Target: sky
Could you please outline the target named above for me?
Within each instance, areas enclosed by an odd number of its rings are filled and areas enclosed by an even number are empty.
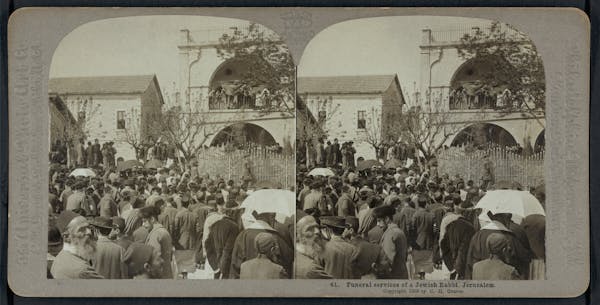
[[[225,28],[245,24],[242,20],[213,17],[195,16],[140,16],[134,17],[114,18],[88,23],[77,28],[66,36],[56,49],[50,69],[50,77],[156,74],[163,92],[172,91],[173,83],[177,81],[178,69],[178,52],[179,34],[181,29],[199,30],[207,28]],[[421,40],[421,30],[425,28],[440,29],[468,25],[487,25],[489,21],[469,18],[426,16],[403,16],[401,17],[383,17],[352,20],[333,25],[318,33],[307,46],[302,56],[298,71],[298,76],[320,76],[386,74],[396,73],[406,94],[413,90],[413,82],[418,82],[419,74],[419,44]]]

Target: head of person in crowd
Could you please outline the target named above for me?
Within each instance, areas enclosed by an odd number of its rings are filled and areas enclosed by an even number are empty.
[[[255,244],[258,255],[264,255],[270,260],[275,263],[278,263],[282,260],[280,259],[281,255],[279,244],[275,236],[270,233],[262,232],[257,234],[255,238]]]
[[[113,223],[111,218],[104,217],[102,216],[97,216],[99,217],[95,217],[91,223],[93,226],[97,231],[100,236],[104,237],[109,238],[111,233],[113,229]]]
[[[385,205],[376,208],[373,210],[373,214],[377,221],[377,225],[385,231],[392,222],[393,218],[393,214],[394,215],[396,211],[392,206]]]
[[[56,226],[60,232],[64,244],[63,251],[66,247],[76,255],[86,260],[90,260],[94,257],[96,250],[96,244],[97,238],[95,230],[91,225],[86,218],[74,212],[66,210],[59,215],[56,221]]]
[[[357,234],[359,226],[359,222],[357,217],[351,216],[347,216],[344,221],[345,221],[345,229],[343,233],[342,232],[342,237],[347,240],[354,238]]]
[[[313,216],[308,215],[301,218],[296,224],[297,241],[302,252],[311,256],[315,253],[318,253],[324,249],[324,241],[321,235],[321,232],[318,224]]]
[[[275,217],[276,217],[276,213],[257,213],[256,211],[252,211],[252,215],[257,221],[261,221],[267,223],[271,228],[275,228],[275,225],[277,221]]]
[[[127,266],[129,276],[135,279],[144,279],[161,278],[163,261],[160,255],[156,255],[151,246],[138,242],[134,242],[128,247],[123,256],[123,261]]]
[[[501,260],[506,263],[509,263],[509,259],[512,255],[512,250],[510,241],[505,234],[499,233],[492,233],[487,237],[486,241],[486,245],[488,249],[490,254],[490,258],[497,258]]]
[[[140,209],[139,210],[139,215],[142,221],[142,225],[148,232],[152,231],[152,230],[154,226],[158,221],[158,216],[160,213],[160,209],[155,206],[147,206]]]
[[[112,240],[116,240],[121,238],[126,235],[125,234],[125,230],[126,224],[124,219],[120,217],[116,216],[115,216],[111,218],[112,224],[112,229],[109,234],[108,237]]]
[[[316,180],[312,182],[310,186],[311,191],[318,192],[320,192],[322,189],[322,183],[318,180]]]
[[[320,218],[322,230],[321,229],[324,238],[330,240],[334,237],[341,237],[344,232],[346,228],[345,223],[345,219],[340,216],[324,216]]]

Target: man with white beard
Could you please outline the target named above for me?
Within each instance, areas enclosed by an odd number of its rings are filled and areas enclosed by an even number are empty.
[[[94,229],[86,219],[78,214],[68,210],[65,210],[59,216],[55,224],[61,233],[64,243],[63,248],[56,257],[52,265],[51,272],[54,279],[99,279],[104,278],[95,271],[90,262],[95,255],[97,238]]]

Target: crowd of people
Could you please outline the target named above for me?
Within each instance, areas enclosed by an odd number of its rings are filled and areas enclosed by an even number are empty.
[[[73,167],[53,163],[50,167],[48,251],[48,278],[78,278],[137,279],[154,278],[169,279],[187,277],[184,271],[178,269],[174,256],[177,251],[187,251],[193,253],[195,268],[209,271],[214,279],[261,278],[288,278],[292,276],[293,246],[293,219],[277,222],[275,213],[248,211],[253,219],[243,222],[241,218],[245,210],[240,207],[245,198],[254,191],[249,178],[238,183],[200,173],[193,167],[188,171],[163,168],[155,169],[135,168],[120,172],[111,167],[95,169],[95,174],[84,176],[70,176]]]
[[[339,164],[331,168],[333,175],[314,176],[306,169],[298,173],[297,200],[296,278],[309,278],[360,279],[371,278],[394,279],[429,279],[436,269],[447,278],[482,280],[545,279],[545,215],[529,215],[517,224],[510,213],[483,212],[490,219],[482,220],[482,209],[476,208],[477,203],[490,189],[523,189],[518,183],[496,182],[491,171],[487,171],[479,184],[456,175],[439,174],[428,168],[419,169],[414,163],[411,168],[400,167],[392,169],[373,167],[363,171]],[[528,190],[543,204],[545,199],[543,186]]]

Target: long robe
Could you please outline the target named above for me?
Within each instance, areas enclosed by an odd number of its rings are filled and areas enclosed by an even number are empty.
[[[173,239],[176,241],[175,246],[177,248],[185,250],[194,249],[197,241],[197,218],[195,214],[186,208],[182,208],[182,209],[178,211],[175,217],[173,229],[174,231],[172,235]]]
[[[128,273],[126,264],[122,260],[124,252],[124,249],[106,237],[100,236],[97,242],[97,246],[94,259],[93,260],[93,265],[98,274],[102,275],[105,279],[124,279],[128,278]]]
[[[228,279],[230,274],[229,270],[231,263],[231,258],[236,238],[239,233],[239,228],[234,220],[229,217],[225,217],[212,225],[210,232],[206,241],[206,253],[208,262],[213,270],[220,270],[222,279]]]
[[[333,236],[331,240],[326,243],[323,251],[314,259],[321,266],[322,266],[326,273],[330,274],[334,279],[353,279],[355,266],[358,255],[358,249],[338,236]]]
[[[408,279],[408,272],[406,264],[408,245],[406,237],[403,231],[395,224],[391,223],[384,232],[380,244],[386,257],[391,263],[391,272],[384,278],[395,279]]]
[[[458,279],[464,279],[467,255],[471,239],[475,233],[475,229],[469,221],[461,217],[447,224],[444,236],[441,241],[441,245],[442,259],[449,270],[455,270],[457,274]]]
[[[172,279],[174,278],[171,265],[173,252],[172,240],[170,235],[168,231],[159,223],[155,223],[152,229],[147,236],[145,244],[152,246],[154,250],[155,257],[159,256],[163,259],[162,270],[161,278],[166,279]]]

